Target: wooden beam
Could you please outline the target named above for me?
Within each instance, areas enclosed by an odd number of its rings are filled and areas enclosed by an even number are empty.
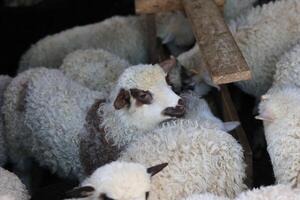
[[[244,58],[226,24],[223,17],[214,0],[181,0],[186,14],[190,20],[192,25],[193,31],[200,49],[201,54],[206,63],[207,69],[210,73],[212,80],[215,84],[222,84],[244,80],[247,80],[251,78],[251,73]]]
[[[246,164],[246,173],[247,177],[245,181],[246,185],[250,188],[252,188],[253,184],[253,168],[252,151],[245,132],[242,126],[239,126],[238,128],[234,130],[232,136],[236,138],[238,140],[242,147],[244,151],[244,156]],[[225,121],[240,121],[238,115],[231,98],[230,93],[226,85],[221,85],[221,97],[222,103],[223,117]]]
[[[156,27],[155,18],[155,14],[148,14],[144,17],[146,18],[147,30],[147,35],[149,46],[148,44],[149,48],[148,51],[150,56],[149,57],[150,62],[153,64],[157,63],[158,61],[158,53],[156,33]]]
[[[183,6],[181,2],[181,0],[135,0],[135,9],[136,13],[141,14],[143,13],[146,14],[154,13],[171,11],[178,10],[183,10]],[[215,0],[216,4],[222,9],[223,9],[225,1],[226,0]]]

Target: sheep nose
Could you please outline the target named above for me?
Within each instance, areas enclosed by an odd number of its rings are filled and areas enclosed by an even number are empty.
[[[176,107],[169,107],[163,110],[163,115],[179,118],[182,117],[185,113],[185,108],[184,101],[181,99],[180,98]]]

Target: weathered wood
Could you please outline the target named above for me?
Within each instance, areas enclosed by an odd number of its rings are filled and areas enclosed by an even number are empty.
[[[192,24],[193,31],[197,40],[201,53],[212,78],[212,81],[216,84],[223,84],[243,80],[247,80],[251,78],[251,73],[244,58],[237,45],[224,20],[223,17],[214,0],[181,0],[185,11]]]
[[[183,8],[181,2],[181,0],[135,0],[135,11],[140,14],[143,13],[147,14],[154,13],[170,11],[177,10],[182,10]]]
[[[135,11],[140,14],[142,13],[146,14],[162,12],[178,10],[183,10],[183,6],[182,5],[181,0],[135,0]],[[225,1],[226,0],[215,0],[216,3],[222,10],[225,2]]]
[[[153,64],[158,63],[158,48],[156,34],[156,27],[155,18],[155,14],[148,14],[146,15],[147,33],[147,37],[149,45],[148,44],[149,48],[148,51],[150,54],[149,58],[151,63]]]
[[[232,134],[239,142],[243,148],[244,152],[245,161],[247,166],[246,167],[246,173],[247,177],[245,181],[246,185],[250,188],[252,188],[253,184],[253,168],[252,151],[246,135],[241,125],[238,128],[234,130]],[[234,106],[228,89],[226,85],[221,85],[221,96],[223,113],[223,117],[225,121],[240,121],[236,110]]]

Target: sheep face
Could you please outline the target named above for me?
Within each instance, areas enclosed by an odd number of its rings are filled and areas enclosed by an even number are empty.
[[[154,166],[147,169],[142,165],[136,163],[118,162],[113,162],[99,168],[88,178],[83,182],[81,187],[76,188],[66,193],[66,198],[85,198],[89,200],[147,200],[150,193],[150,178],[159,172],[168,165],[166,163]]]
[[[165,72],[171,69],[168,67],[174,64],[167,61],[160,65],[138,65],[126,69],[119,79],[118,82],[115,94],[112,98],[113,99],[113,105],[118,114],[121,121],[129,126],[134,126],[142,130],[148,130],[156,126],[163,121],[184,116],[185,108],[182,101],[179,96],[175,94],[167,83],[166,80],[167,73]]]
[[[299,104],[300,100],[300,90],[297,88],[291,87],[287,87],[285,88],[277,88],[270,90],[268,94],[262,96],[261,98],[261,102],[259,106],[259,116],[255,117],[258,119],[263,120],[265,124],[266,124],[276,121],[274,120],[290,119],[289,122],[295,121],[300,110]]]

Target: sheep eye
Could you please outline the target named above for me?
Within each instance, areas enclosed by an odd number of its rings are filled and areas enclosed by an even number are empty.
[[[130,89],[131,94],[136,100],[142,104],[151,104],[153,99],[152,94],[151,95],[150,91],[145,91],[137,89]]]
[[[104,194],[101,194],[99,198],[101,200],[115,200],[106,196],[108,195]]]
[[[149,192],[146,192],[145,196],[146,198],[146,200],[149,198]]]

